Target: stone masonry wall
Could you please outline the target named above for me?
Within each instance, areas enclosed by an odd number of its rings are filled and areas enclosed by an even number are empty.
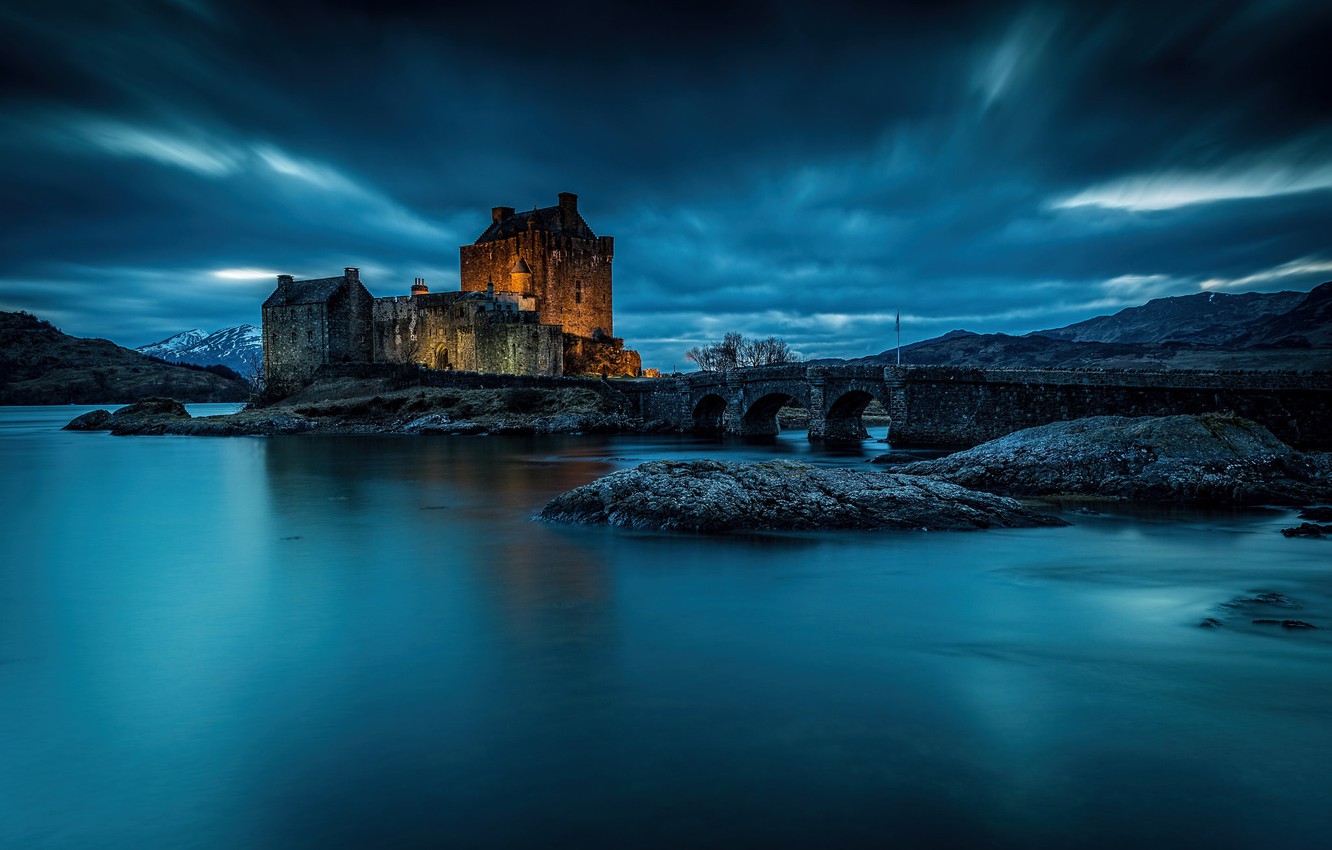
[[[319,367],[328,362],[328,315],[325,303],[263,308],[263,341],[264,373],[267,393],[281,395],[292,392],[309,382]]]
[[[514,311],[488,311],[477,301],[460,301],[442,294],[374,299],[374,361],[418,364],[436,369],[521,374],[557,375],[562,373],[563,361],[560,328],[533,322],[533,314]]]
[[[987,369],[934,366],[885,368],[885,382],[899,388],[891,391],[889,409],[893,419],[889,437],[894,445],[970,446],[1034,425],[1099,415],[1147,416],[1215,412],[1235,414],[1264,424],[1280,438],[1298,448],[1324,448],[1332,446],[1332,373],[1194,371]]]
[[[460,246],[461,287],[463,291],[485,291],[492,280],[496,291],[512,291],[510,273],[520,255],[532,269],[532,293],[539,299],[538,308],[541,324],[561,325],[565,332],[591,338],[597,329],[613,336],[612,285],[613,237],[600,237],[590,240],[532,230],[503,240]]]
[[[369,360],[372,355],[372,344],[370,332],[370,325],[373,297],[358,283],[338,291],[328,302],[327,332],[328,338],[326,362],[355,362]]]

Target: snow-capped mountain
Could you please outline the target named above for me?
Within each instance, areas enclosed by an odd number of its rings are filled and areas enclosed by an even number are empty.
[[[209,335],[206,331],[199,329],[194,329],[171,336],[159,342],[137,348],[136,350],[147,355],[164,359],[170,360],[171,356],[198,343]]]
[[[173,362],[201,365],[224,365],[249,378],[262,360],[262,335],[260,327],[250,324],[221,329],[210,334],[200,330],[187,331],[151,345],[140,347],[138,351]]]

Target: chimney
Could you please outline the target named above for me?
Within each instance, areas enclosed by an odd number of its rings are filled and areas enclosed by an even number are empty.
[[[354,267],[344,267],[344,277],[350,281],[359,282],[359,269]]]
[[[410,290],[412,296],[424,295],[428,294],[429,290],[425,283],[424,278],[415,278]]]
[[[285,295],[289,290],[294,281],[293,276],[288,274],[279,274],[277,277],[277,283],[279,291]]]
[[[497,223],[514,216],[515,208],[511,207],[501,207],[492,207],[492,223]]]
[[[563,231],[570,232],[577,230],[579,218],[577,207],[577,194],[563,192],[558,195],[560,214],[560,226]]]

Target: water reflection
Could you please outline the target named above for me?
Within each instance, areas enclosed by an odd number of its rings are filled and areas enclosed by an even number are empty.
[[[1289,513],[1140,510],[1107,505],[1068,515],[1075,527],[962,534],[779,534],[714,538],[547,525],[529,519],[550,496],[612,470],[657,457],[798,458],[824,464],[858,464],[882,447],[866,443],[850,454],[784,433],[769,445],[670,437],[279,439],[121,438],[56,430],[78,411],[0,414],[0,515],[6,515],[0,601],[0,843],[9,846],[665,846],[1180,846],[1322,841],[1332,828],[1325,754],[1332,749],[1332,678],[1326,676],[1330,628],[1304,634],[1261,632],[1232,615],[1220,631],[1195,627],[1235,595],[1271,590],[1299,600],[1299,617],[1332,628],[1325,542],[1282,539]]]

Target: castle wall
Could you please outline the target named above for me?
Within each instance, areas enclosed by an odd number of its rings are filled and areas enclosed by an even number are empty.
[[[478,368],[473,371],[489,372],[514,375],[527,374],[557,376],[563,374],[563,334],[558,326],[544,324],[508,322],[477,326],[474,334]]]
[[[523,257],[532,269],[532,292],[538,299],[537,305],[541,323],[562,325],[564,332],[591,338],[597,329],[606,335],[613,335],[612,286],[613,237],[585,239],[532,230],[503,240],[460,246],[461,287],[463,291],[485,291],[492,280],[496,292],[512,292],[510,273],[519,257]]]
[[[370,329],[373,298],[358,280],[337,292],[328,302],[327,332],[328,336],[326,362],[363,362],[371,359],[373,350]]]
[[[563,367],[562,336],[560,328],[536,323],[534,314],[510,309],[494,309],[494,302],[459,300],[442,294],[374,299],[373,306],[374,360],[378,362],[419,364],[431,368],[508,374],[561,375]]]
[[[265,386],[268,393],[280,395],[293,392],[311,381],[316,370],[328,361],[329,321],[326,303],[313,303],[263,308],[262,329]]]

